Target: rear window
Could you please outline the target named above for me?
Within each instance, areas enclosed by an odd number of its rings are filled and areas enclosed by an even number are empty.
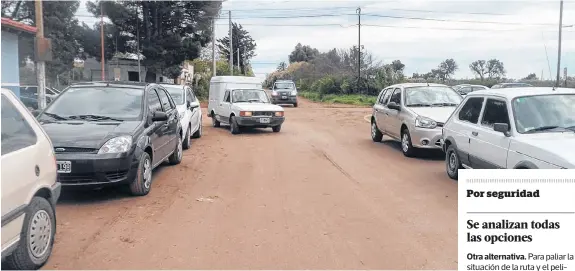
[[[71,88],[62,93],[44,112],[66,118],[72,116],[95,115],[113,118],[123,120],[136,120],[141,118],[143,104],[144,90],[137,88],[90,87],[84,87],[82,88]]]

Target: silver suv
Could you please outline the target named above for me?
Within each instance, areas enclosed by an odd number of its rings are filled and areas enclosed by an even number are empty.
[[[412,83],[390,85],[380,93],[374,106],[371,121],[371,136],[374,142],[380,142],[384,134],[400,141],[403,154],[408,157],[415,156],[417,149],[441,149],[442,143],[441,139],[443,124],[464,98],[450,87],[442,84]]]

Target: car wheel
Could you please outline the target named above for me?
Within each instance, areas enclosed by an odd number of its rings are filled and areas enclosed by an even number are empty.
[[[296,103],[298,102],[294,103],[294,107],[298,107],[298,103]]]
[[[198,129],[193,135],[192,137],[195,138],[201,138],[202,134],[202,129],[201,120],[200,118],[200,123]]]
[[[175,150],[169,158],[169,163],[172,165],[176,165],[181,163],[182,159],[182,141],[180,137],[178,137],[177,140],[177,144]]]
[[[137,196],[144,196],[148,194],[151,188],[152,178],[152,162],[150,156],[146,151],[141,155],[138,167],[137,174],[135,178],[129,186],[130,191],[132,195]]]
[[[240,128],[236,121],[235,116],[232,116],[230,119],[230,132],[233,134],[239,134],[240,132]]]
[[[373,141],[376,142],[381,142],[383,135],[377,126],[376,122],[372,120],[371,129],[371,136]]]
[[[211,119],[212,117],[212,123],[213,127],[220,127],[221,124],[220,123],[216,118],[216,115],[212,113]]]
[[[190,136],[191,132],[191,127],[188,127],[188,129],[185,135],[185,139],[184,139],[182,148],[185,150],[189,149],[191,145],[191,140]],[[192,126],[190,125],[189,125],[187,126]]]
[[[457,150],[454,145],[450,145],[447,149],[446,154],[446,167],[447,175],[452,179],[457,180],[458,178],[458,170],[462,168],[461,162],[458,156],[457,151]]]
[[[416,151],[412,144],[411,138],[408,129],[404,129],[401,134],[401,147],[403,154],[407,157],[411,157],[415,156],[415,151]]]
[[[48,260],[51,254],[54,242],[56,227],[56,220],[54,208],[47,199],[40,197],[33,197],[24,218],[23,229],[20,235],[20,240],[18,246],[14,252],[6,258],[5,266],[12,270],[36,270],[43,266]]]
[[[281,125],[276,125],[278,126],[273,126],[272,129],[272,131],[276,133],[281,131]]]

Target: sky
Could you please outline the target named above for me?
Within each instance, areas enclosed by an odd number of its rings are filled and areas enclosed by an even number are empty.
[[[378,60],[386,64],[398,58],[406,65],[404,74],[425,73],[438,66],[441,61],[452,57],[460,67],[455,74],[455,78],[470,78],[475,77],[469,68],[470,63],[479,59],[489,60],[495,57],[504,63],[509,78],[523,78],[531,72],[546,79],[556,76],[558,47],[559,0],[534,0],[528,1],[506,0],[494,1],[460,0],[451,1],[437,0],[381,0],[377,1],[289,0],[227,0],[222,7],[222,17],[216,21],[216,38],[228,36],[228,11],[231,11],[232,21],[241,24],[250,34],[257,44],[256,55],[251,61],[256,76],[261,77],[275,70],[281,61],[289,63],[288,56],[297,43],[308,45],[322,51],[338,48],[348,48],[358,44],[358,20],[357,9],[361,7],[361,45]],[[567,67],[569,75],[575,75],[575,26],[567,27],[575,24],[575,0],[564,0],[561,69]],[[83,4],[78,13],[87,14]]]

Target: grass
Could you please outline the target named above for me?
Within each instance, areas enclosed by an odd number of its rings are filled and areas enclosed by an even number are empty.
[[[345,94],[339,95],[331,94],[322,96],[318,93],[312,92],[300,92],[298,96],[311,100],[311,101],[327,103],[345,104],[361,106],[373,106],[377,98],[376,96],[370,96],[354,94]]]

